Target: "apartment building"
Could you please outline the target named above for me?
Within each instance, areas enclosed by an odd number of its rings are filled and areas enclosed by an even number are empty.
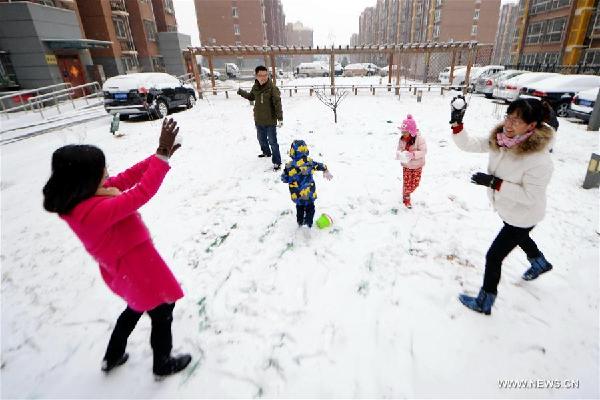
[[[88,39],[83,35],[76,2],[41,0],[39,1],[0,1],[0,90],[29,89],[69,82],[74,86],[80,85],[95,79],[95,67],[89,50],[108,48],[112,45],[109,41]]]
[[[313,38],[314,38],[312,29],[308,27],[297,21],[293,23],[287,23],[286,25],[285,34],[288,47],[289,46],[303,46],[305,47],[314,46]],[[308,55],[304,56],[293,56],[293,64],[296,65],[303,62],[309,62],[313,61],[313,56]]]
[[[194,0],[201,44],[207,46],[230,45],[268,45],[264,0],[223,0],[219,1],[209,0]]]
[[[529,65],[538,64],[553,64],[564,65],[589,64],[600,65],[600,23],[598,15],[599,1],[595,0],[521,0],[519,4],[519,14],[513,46],[512,62]]]
[[[506,65],[511,63],[511,56],[512,46],[517,26],[517,21],[519,14],[519,8],[517,4],[510,3],[502,5],[497,29],[492,58],[492,63],[495,64]]]
[[[264,0],[265,19],[267,38],[267,44],[272,45],[286,45],[286,35],[285,37],[286,30],[285,15],[281,1],[282,0]]]

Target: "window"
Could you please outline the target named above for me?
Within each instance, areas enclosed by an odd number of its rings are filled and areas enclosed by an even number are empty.
[[[122,57],[122,60],[123,66],[126,72],[134,72],[138,70],[138,66],[139,66],[137,58],[138,57],[127,55]]]
[[[172,0],[163,0],[164,2],[165,11],[170,14],[174,14],[174,8]]]
[[[589,50],[585,52],[584,60],[584,64],[589,65],[600,65],[600,50]]]
[[[236,7],[232,7],[232,17],[236,18],[239,17],[238,10],[238,8]]]
[[[472,27],[471,34],[472,36],[476,36],[478,31],[478,27],[477,25],[473,25]]]
[[[545,42],[551,43],[560,42],[562,39],[563,33],[565,29],[566,23],[566,17],[558,18],[553,20],[549,20],[547,25],[548,27],[545,37]]]
[[[473,19],[476,20],[478,20],[480,15],[480,10],[478,9],[476,9],[474,15]]]
[[[156,57],[152,57],[152,62],[153,70],[156,72],[164,72],[166,71],[163,57],[162,56],[158,56]]]
[[[157,39],[157,34],[156,25],[154,21],[148,20],[144,20],[144,29],[146,33],[146,36],[147,40],[152,41],[156,41]]]
[[[530,24],[527,28],[525,43],[528,44],[533,44],[540,43],[543,34],[544,26],[546,21],[541,21]]]
[[[434,29],[434,33],[433,34],[434,38],[439,38],[440,30],[440,25],[435,25]]]
[[[113,23],[115,30],[115,31],[117,38],[122,39],[127,39],[127,31],[125,21],[121,18],[113,18]]]
[[[533,15],[541,13],[555,10],[561,8],[569,6],[571,4],[571,0],[533,0],[531,6],[530,10],[530,14]]]
[[[167,32],[177,32],[177,25],[167,25]]]
[[[242,42],[240,41],[236,41],[235,44],[237,46],[241,46],[242,44]]]
[[[438,23],[440,21],[441,15],[441,10],[439,9],[435,11],[435,14],[434,23]]]
[[[234,24],[234,34],[236,35],[240,35],[240,29],[238,24]]]

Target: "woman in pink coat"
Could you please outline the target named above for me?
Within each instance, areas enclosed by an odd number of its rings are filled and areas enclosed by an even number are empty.
[[[412,208],[410,196],[418,186],[420,182],[422,168],[425,163],[425,157],[427,150],[425,139],[422,136],[417,128],[416,122],[410,114],[409,114],[400,127],[398,127],[401,132],[401,136],[398,143],[396,159],[400,160],[403,167],[403,203],[408,209]]]
[[[127,361],[129,355],[125,352],[127,340],[142,314],[147,311],[152,321],[151,344],[154,356],[153,371],[155,375],[170,375],[183,369],[192,361],[189,354],[171,357],[172,339],[171,331],[172,313],[175,302],[184,296],[181,287],[153,245],[150,235],[137,210],[151,199],[157,192],[170,167],[168,162],[169,158],[181,145],[174,143],[178,130],[176,121],[164,119],[157,152],[124,172],[114,177],[107,178],[104,153],[96,147],[88,145],[67,145],[55,151],[52,158],[52,174],[43,189],[45,210],[56,213],[67,223],[82,242],[88,252],[98,261],[102,277],[110,289],[127,303],[127,307],[118,319],[110,339],[103,361],[102,370],[107,372]]]

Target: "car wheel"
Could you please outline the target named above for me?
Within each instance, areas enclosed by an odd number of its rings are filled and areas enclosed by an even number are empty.
[[[568,116],[569,102],[563,102],[558,105],[556,111],[557,116],[562,117],[566,117]]]
[[[168,114],[168,107],[165,101],[163,100],[158,100],[156,104],[155,113],[158,119],[163,118]]]
[[[188,98],[186,105],[187,109],[190,109],[194,107],[196,101],[194,96],[193,95],[189,95]]]
[[[323,77],[327,77],[329,75],[327,73],[323,73],[322,75]]]
[[[489,93],[486,93],[484,94],[487,99],[492,99],[493,95]]]
[[[129,120],[129,115],[127,114],[119,114],[119,120],[121,121],[125,121]]]

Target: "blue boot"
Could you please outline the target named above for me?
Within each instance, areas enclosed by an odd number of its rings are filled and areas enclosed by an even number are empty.
[[[540,256],[533,258],[528,258],[528,260],[531,264],[531,267],[522,275],[522,279],[528,281],[536,279],[540,275],[548,271],[552,270],[552,266],[545,258],[542,253]]]
[[[479,293],[477,297],[473,297],[463,294],[459,295],[459,299],[463,305],[475,311],[489,315],[491,314],[491,309],[495,301],[496,295],[485,291],[481,288]]]

